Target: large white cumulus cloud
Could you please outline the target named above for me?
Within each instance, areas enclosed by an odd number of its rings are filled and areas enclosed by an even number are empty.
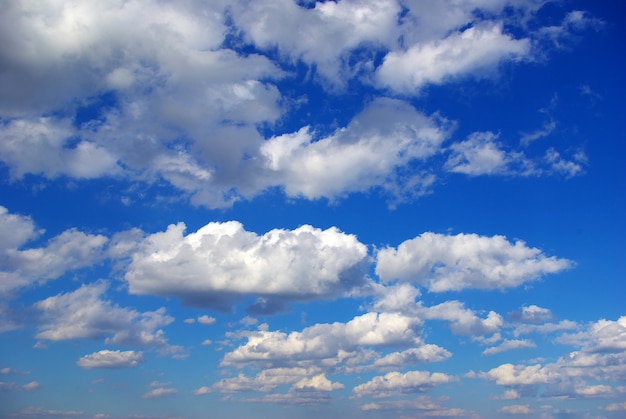
[[[510,242],[503,236],[486,237],[473,234],[460,234],[453,236],[427,232],[413,239],[403,242],[396,248],[385,248],[380,250],[377,256],[376,274],[384,281],[399,280],[419,284],[434,292],[440,292],[470,288],[493,289],[501,289],[518,286],[523,283],[535,280],[545,274],[559,272],[573,265],[569,260],[544,255],[540,249],[528,247],[523,241]]]
[[[240,223],[232,221],[223,223],[210,223],[195,232],[184,235],[185,226],[181,223],[169,226],[166,231],[147,236],[133,255],[125,277],[129,284],[129,292],[139,294],[174,295],[180,297],[186,303],[224,309],[238,296],[254,295],[268,299],[270,308],[275,302],[280,307],[282,299],[306,300],[316,298],[333,298],[366,284],[366,272],[369,261],[367,247],[358,241],[355,236],[343,233],[336,228],[324,230],[305,225],[293,230],[274,229],[260,236],[255,233],[246,231]]]

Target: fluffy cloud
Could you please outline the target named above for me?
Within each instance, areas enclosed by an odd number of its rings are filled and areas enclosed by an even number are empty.
[[[289,333],[266,331],[242,332],[248,342],[223,356],[222,365],[233,365],[251,363],[276,366],[305,364],[312,361],[319,365],[332,366],[356,356],[361,347],[401,346],[419,343],[419,338],[416,332],[421,323],[418,319],[394,313],[368,313],[357,317],[346,323],[319,324],[306,328],[302,331]]]
[[[406,103],[398,100],[379,98],[374,101],[346,127],[325,138],[315,139],[309,129],[305,128],[295,133],[272,138],[263,144],[260,151],[266,158],[271,172],[269,176],[277,179],[276,184],[283,185],[287,194],[291,196],[304,196],[310,199],[340,196],[346,192],[365,191],[374,186],[394,183],[395,170],[415,160],[423,160],[438,152],[441,144],[447,138],[449,129],[445,120],[425,116]]]
[[[0,157],[15,179],[32,173],[49,178],[68,177],[84,179],[107,177],[169,186],[196,205],[227,207],[241,199],[249,199],[272,187],[282,188],[290,196],[335,198],[377,187],[391,195],[392,204],[427,193],[436,178],[431,167],[414,165],[435,154],[450,132],[443,118],[423,115],[405,103],[383,99],[376,100],[347,125],[328,136],[316,134],[317,126],[285,131],[274,126],[298,99],[284,96],[280,83],[298,61],[309,65],[314,76],[307,81],[335,89],[345,88],[350,81],[386,87],[395,92],[412,94],[428,83],[444,83],[463,76],[490,74],[504,61],[517,61],[532,56],[529,38],[516,39],[502,29],[519,26],[541,6],[541,1],[404,1],[346,0],[339,2],[318,2],[305,7],[292,0],[190,2],[183,5],[153,0],[133,0],[123,3],[50,2],[41,6],[10,0],[0,21],[0,33],[6,41],[0,50],[0,62],[5,63],[0,78],[0,116],[5,122],[0,128]],[[505,153],[491,143],[468,143],[455,145],[447,169],[469,174],[502,173],[511,159],[526,162],[521,154]],[[564,158],[552,149],[542,159],[551,172],[571,176],[583,173],[584,161]],[[591,19],[579,12],[569,15],[559,33],[586,26]],[[246,50],[251,45],[266,56]]]
[[[203,315],[199,317],[198,317],[197,321],[201,324],[208,325],[214,324],[216,321],[217,320],[213,317],[207,316],[208,315]]]
[[[396,248],[389,247],[380,250],[377,256],[376,273],[384,281],[398,280],[415,283],[427,287],[432,292],[457,291],[468,288],[491,289],[501,289],[518,286],[526,282],[536,280],[545,274],[559,272],[571,266],[572,262],[554,257],[545,256],[539,249],[527,247],[523,241],[510,242],[503,236],[486,237],[473,234],[460,234],[453,236],[427,232],[413,239],[405,241]]]
[[[453,332],[457,334],[464,335],[486,334],[496,332],[502,327],[503,323],[502,316],[493,311],[489,312],[486,318],[482,319],[477,316],[473,311],[464,307],[464,304],[458,301],[448,301],[438,305],[427,307],[419,305],[416,310],[419,316],[424,319],[446,320],[450,323],[450,327]]]
[[[247,40],[262,49],[278,48],[281,53],[309,64],[315,64],[317,70],[326,81],[334,85],[343,85],[345,76],[358,69],[351,69],[349,63],[350,51],[366,44],[376,47],[393,47],[400,33],[397,24],[397,18],[402,6],[395,1],[380,2],[372,0],[365,0],[334,2],[318,2],[311,8],[304,8],[289,0],[271,0],[262,2],[243,1],[234,3],[230,9],[236,25],[241,28]],[[367,57],[362,65],[370,67],[372,57]]]
[[[496,142],[497,135],[490,132],[477,132],[470,135],[466,141],[458,142],[451,145],[450,148],[452,152],[445,165],[446,169],[452,172],[461,173],[472,176],[484,175],[503,174],[513,172],[511,166],[517,163],[523,167],[521,174],[529,174],[533,172],[531,162],[527,161],[522,153],[507,152],[501,148],[501,145]]]
[[[259,392],[272,392],[281,385],[293,385],[297,383],[306,383],[314,378],[320,376],[318,368],[309,368],[293,367],[291,368],[273,368],[265,369],[258,374],[253,378],[248,377],[241,373],[235,377],[222,379],[214,384],[210,389],[218,391],[222,393],[232,393],[258,391]]]
[[[424,392],[436,386],[458,380],[457,378],[441,373],[430,373],[426,371],[410,371],[404,374],[397,372],[391,372],[383,376],[374,377],[371,381],[357,386],[353,388],[353,393],[358,397],[369,395],[377,397],[388,397],[394,395],[405,393],[413,393]]]
[[[108,368],[112,369],[125,368],[131,368],[137,366],[139,363],[144,361],[143,354],[142,352],[130,351],[118,351],[102,350],[82,357],[76,362],[80,367],[88,369],[97,368]]]
[[[387,87],[397,92],[414,93],[427,83],[440,84],[447,80],[467,75],[479,75],[491,72],[503,60],[519,60],[529,55],[530,51],[530,41],[526,39],[515,39],[510,35],[503,33],[502,25],[492,23],[473,26],[461,32],[454,33],[444,39],[413,45],[405,51],[394,51],[387,54],[381,66],[377,69],[376,76],[379,85]]]
[[[15,178],[21,178],[26,174],[40,174],[48,178],[55,178],[62,175],[66,175],[76,178],[94,178],[109,175],[113,175],[121,171],[114,155],[103,147],[93,142],[87,141],[81,141],[74,145],[69,143],[75,133],[70,120],[60,120],[48,117],[44,118],[13,120],[0,128],[0,136],[3,140],[0,144],[0,160],[4,161],[11,169],[11,175]]]
[[[501,365],[486,372],[481,372],[478,376],[509,388],[521,390],[526,395],[539,393],[544,396],[591,397],[615,397],[620,391],[606,384],[594,384],[598,381],[621,383],[626,377],[626,357],[623,352],[626,333],[626,317],[621,317],[616,321],[602,320],[589,324],[585,331],[561,336],[558,341],[563,344],[577,346],[581,349],[565,354],[553,363],[529,365],[515,365],[508,363]]]
[[[352,235],[345,234],[334,228],[322,230],[306,225],[293,230],[273,230],[261,236],[245,230],[240,223],[232,221],[223,223],[210,223],[194,232],[184,236],[185,225],[181,223],[169,226],[167,231],[148,236],[133,255],[125,276],[131,293],[180,297],[187,304],[223,309],[228,309],[234,298],[244,295],[256,295],[264,298],[261,306],[254,308],[268,312],[283,309],[283,302],[290,300],[305,300],[315,298],[333,298],[364,284],[366,280],[367,248]]]
[[[0,263],[0,295],[8,293],[36,282],[41,283],[51,279],[56,279],[69,271],[91,266],[104,258],[103,248],[109,239],[101,235],[92,235],[73,229],[67,230],[49,240],[45,247],[24,248],[25,244],[30,240],[37,238],[43,231],[37,230],[30,217],[9,213],[7,209],[0,205]]]
[[[42,312],[42,322],[36,338],[46,340],[57,341],[71,339],[100,339],[105,338],[105,343],[110,344],[157,348],[164,353],[176,356],[182,356],[180,347],[170,346],[161,327],[166,326],[174,321],[173,317],[168,316],[163,308],[156,311],[141,313],[128,308],[123,308],[101,298],[109,286],[107,282],[101,281],[87,285],[83,285],[75,291],[50,297],[35,304],[35,308]],[[101,354],[99,359],[105,356],[111,358],[115,356],[109,353],[105,355]],[[129,356],[129,352],[123,356]]]

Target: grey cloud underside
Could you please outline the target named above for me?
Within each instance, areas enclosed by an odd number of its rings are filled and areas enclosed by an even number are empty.
[[[31,173],[50,179],[65,177],[81,179],[109,178],[156,186],[163,181],[197,206],[228,207],[238,200],[252,198],[275,186],[291,197],[336,199],[348,194],[376,189],[387,196],[392,204],[417,197],[430,191],[437,178],[448,171],[470,175],[578,175],[584,172],[585,156],[565,157],[558,150],[548,149],[543,157],[533,158],[473,139],[444,146],[451,138],[453,125],[442,116],[422,114],[405,102],[383,96],[416,96],[425,85],[449,83],[467,77],[491,77],[502,63],[532,60],[542,35],[531,33],[517,39],[504,31],[505,25],[517,25],[504,12],[509,6],[530,20],[542,2],[347,1],[318,3],[307,9],[290,0],[246,1],[178,4],[145,0],[124,3],[101,2],[96,5],[50,3],[45,7],[9,0],[3,13],[0,82],[0,160],[7,165],[14,180]],[[299,99],[282,90],[281,81],[295,78],[291,70],[297,61],[316,69],[312,84],[334,94],[354,81],[377,89],[377,98],[367,99],[344,126],[327,135],[317,134],[318,127],[305,125],[288,133],[280,129],[280,122],[290,118]],[[594,23],[588,16],[581,14],[566,18],[558,31],[560,37]],[[76,126],[76,116],[89,106],[101,107],[99,116]],[[364,45],[383,56],[377,68],[371,55],[357,53]],[[431,158],[441,153],[450,155],[444,166]],[[254,54],[237,51],[242,45],[254,47]]]

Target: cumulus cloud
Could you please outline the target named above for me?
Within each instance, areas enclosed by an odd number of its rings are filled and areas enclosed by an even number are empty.
[[[453,236],[427,232],[413,239],[403,242],[396,248],[388,247],[380,250],[377,255],[376,274],[384,281],[398,280],[415,283],[428,288],[431,292],[457,291],[468,288],[491,289],[501,289],[515,287],[527,282],[539,279],[542,275],[559,272],[571,266],[572,262],[568,260],[545,256],[540,249],[528,247],[523,241],[510,242],[503,236],[486,237],[473,234],[460,234]]]
[[[0,296],[6,297],[20,288],[58,278],[69,271],[91,266],[102,260],[104,256],[103,249],[108,240],[105,236],[89,234],[73,229],[67,230],[49,240],[44,247],[25,247],[28,242],[39,237],[44,231],[36,228],[34,223],[30,217],[11,213],[4,207],[0,206],[0,267]],[[11,321],[5,321],[5,329],[11,329]],[[0,310],[8,311],[0,304]]]
[[[353,393],[358,397],[369,395],[376,397],[386,397],[406,393],[417,393],[424,392],[436,386],[458,380],[456,377],[441,373],[430,373],[426,371],[410,371],[404,374],[397,372],[391,372],[383,376],[377,376],[368,382],[357,386],[353,388]]]
[[[458,301],[448,301],[437,305],[428,307],[418,305],[417,312],[421,318],[426,319],[444,320],[449,322],[451,330],[456,334],[463,335],[468,335],[485,334],[497,332],[502,326],[504,322],[502,316],[493,311],[489,312],[486,318],[482,319],[473,311],[464,307],[464,304]]]
[[[208,315],[203,315],[197,318],[198,323],[205,325],[210,325],[215,323],[216,321],[217,320],[213,317],[207,316]]]
[[[427,117],[404,102],[392,99],[380,98],[370,103],[363,112],[355,117],[347,127],[338,130],[330,136],[316,139],[310,129],[304,128],[297,132],[271,138],[261,146],[261,152],[267,160],[270,178],[276,178],[275,184],[283,185],[288,196],[304,196],[310,199],[340,196],[348,192],[365,191],[375,186],[393,184],[396,170],[412,161],[422,161],[438,152],[441,144],[449,134],[449,123],[435,116]]]
[[[471,134],[466,141],[459,142],[455,143],[450,146],[451,154],[445,164],[445,168],[451,172],[462,173],[470,176],[504,174],[513,173],[512,166],[516,164],[522,166],[521,174],[529,174],[533,172],[532,163],[525,158],[522,153],[509,152],[505,151],[500,144],[496,143],[497,135],[490,132],[477,132]]]
[[[157,348],[164,353],[176,356],[183,356],[181,348],[169,344],[161,327],[171,324],[174,320],[171,316],[167,315],[164,308],[154,311],[141,313],[131,309],[120,307],[102,298],[108,287],[108,283],[103,280],[98,282],[82,286],[75,291],[50,297],[36,303],[34,307],[42,313],[42,321],[39,326],[40,330],[36,337],[38,339],[57,341],[71,339],[105,339],[105,343],[110,344]],[[110,359],[118,354],[107,353],[106,355],[100,354],[98,359],[106,358]],[[130,352],[119,356],[131,356]],[[95,360],[93,355],[89,360]]]
[[[224,366],[251,363],[260,365],[281,366],[305,364],[314,362],[318,365],[330,366],[339,364],[357,356],[362,347],[408,346],[420,342],[417,331],[421,323],[419,319],[395,313],[368,313],[357,317],[346,323],[318,324],[306,328],[299,332],[287,333],[272,331],[241,332],[247,339],[246,343],[225,355],[222,362]]]
[[[614,396],[618,394],[618,390],[606,384],[594,384],[598,381],[621,383],[626,376],[626,357],[624,353],[624,336],[626,336],[626,317],[621,317],[616,321],[602,320],[589,324],[586,330],[575,334],[565,334],[558,339],[559,343],[580,347],[579,349],[568,353],[551,363],[528,365],[503,364],[488,371],[479,373],[479,377],[512,389],[522,390],[524,394],[537,394],[555,397],[564,396],[576,398],[587,397]]]
[[[142,352],[132,351],[121,351],[102,350],[82,357],[76,362],[80,367],[88,369],[99,368],[115,369],[124,368],[131,368],[137,366],[139,363],[144,361],[143,354]]]
[[[194,232],[184,236],[185,224],[170,225],[166,231],[149,235],[134,254],[125,276],[131,293],[179,297],[187,304],[228,310],[232,302],[242,295],[256,295],[265,299],[268,312],[284,309],[283,302],[294,300],[306,300],[316,298],[335,298],[366,283],[367,248],[355,236],[346,234],[335,228],[322,230],[306,225],[293,230],[274,229],[261,236],[245,230],[240,223],[232,221],[223,223],[210,223]]]
[[[1,76],[0,116],[6,121],[0,128],[0,157],[16,180],[30,173],[51,179],[61,177],[88,179],[104,177],[143,182],[158,187],[165,182],[192,204],[226,208],[239,200],[252,198],[275,186],[290,196],[333,199],[377,187],[389,195],[392,204],[427,193],[437,178],[431,167],[414,164],[436,154],[450,127],[442,117],[422,115],[406,103],[377,98],[352,121],[329,136],[317,134],[317,127],[302,126],[287,133],[275,127],[295,100],[279,85],[298,61],[310,66],[312,76],[305,81],[334,90],[345,88],[352,81],[384,87],[395,93],[414,94],[427,84],[443,84],[469,75],[478,77],[495,72],[501,62],[515,62],[533,57],[530,38],[515,38],[502,28],[518,27],[538,9],[539,1],[494,2],[472,1],[459,2],[347,0],[339,2],[317,2],[306,8],[293,0],[239,1],[214,1],[200,6],[193,2],[181,5],[153,0],[133,0],[122,4],[49,3],[44,8],[13,0],[6,5],[0,25],[5,44],[0,48]],[[457,146],[448,169],[470,174],[501,173],[505,163],[522,155],[505,154],[492,144],[466,144]],[[567,159],[551,151],[543,159],[552,172],[570,177],[582,173],[585,165],[576,159]],[[581,12],[572,12],[561,27],[536,32],[542,38],[589,26],[592,19]],[[249,46],[265,55],[246,51]]]
[[[311,8],[300,7],[294,1],[276,0],[261,2],[238,2],[232,5],[230,9],[236,25],[243,30],[245,38],[256,46],[265,50],[277,47],[282,54],[289,56],[294,60],[299,59],[310,65],[314,65],[324,81],[336,86],[342,86],[346,77],[352,72],[349,62],[350,51],[366,44],[376,48],[393,47],[400,33],[397,24],[397,16],[402,6],[396,1],[380,2],[369,0],[333,2],[318,2]],[[363,66],[372,66],[368,62],[373,57],[366,57]]]
[[[461,32],[456,32],[443,39],[424,43],[419,43],[410,47],[405,51],[393,51],[386,55],[382,64],[376,71],[376,77],[378,84],[401,93],[414,93],[428,83],[439,84],[461,76],[472,75],[478,76],[491,73],[502,60],[522,60],[530,54],[530,41],[526,39],[515,39],[510,35],[503,33],[502,24],[496,23],[473,26]]]

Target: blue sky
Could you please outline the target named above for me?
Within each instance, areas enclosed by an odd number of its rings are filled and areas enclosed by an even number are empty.
[[[285,0],[182,2],[140,0],[96,2],[50,0],[43,2],[6,1],[0,19],[0,330],[0,416],[12,418],[259,418],[324,417],[401,418],[462,417],[619,418],[626,414],[625,164],[623,6],[618,2],[519,0],[345,0],[324,2]]]

